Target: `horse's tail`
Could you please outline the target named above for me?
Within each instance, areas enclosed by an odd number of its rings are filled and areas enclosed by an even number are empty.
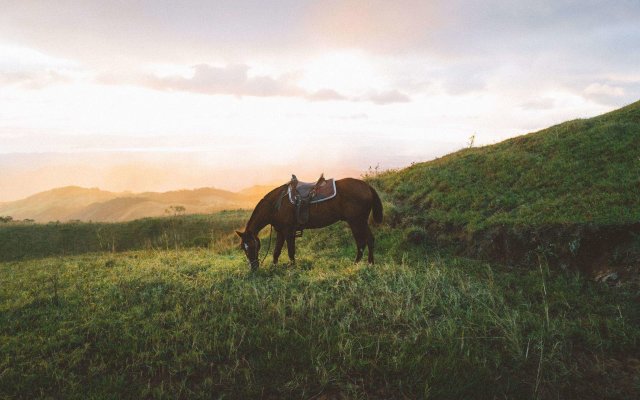
[[[370,187],[371,192],[373,196],[373,202],[372,207],[373,215],[373,219],[375,223],[381,223],[383,219],[383,208],[381,200],[378,194],[374,188]]]

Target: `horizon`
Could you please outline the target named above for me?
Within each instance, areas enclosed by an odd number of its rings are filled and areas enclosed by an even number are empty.
[[[262,185],[253,185],[236,190],[231,190],[213,186],[208,186],[188,188],[173,189],[165,191],[136,191],[136,192],[127,190],[125,191],[111,191],[96,186],[94,187],[72,185],[55,187],[41,191],[20,199],[5,201],[7,202],[0,202],[0,204],[9,203],[16,201],[24,200],[30,197],[45,193],[62,190],[76,189],[90,191],[96,191],[105,192],[117,195],[134,195],[136,196],[146,194],[163,194],[175,192],[190,191],[194,191],[208,189],[227,192],[235,194],[239,194],[243,192],[257,188],[270,187],[275,188],[285,183],[279,184],[273,183],[273,185],[268,184]]]
[[[258,187],[277,187],[289,181],[289,177],[283,180],[258,180],[254,183],[249,185],[236,181],[235,185],[224,187],[214,185],[202,186],[195,185],[179,187],[165,186],[157,186],[158,190],[111,189],[98,186],[82,185],[73,184],[67,185],[50,187],[15,199],[5,200],[0,199],[0,204],[5,204],[26,199],[32,196],[61,189],[76,188],[86,190],[97,190],[119,195],[138,195],[148,193],[165,193],[183,191],[193,191],[203,189],[209,189],[220,190],[234,193],[238,193]],[[418,163],[429,162],[458,152],[470,147],[475,148],[489,146],[517,137],[539,132],[539,130],[516,135],[494,143],[477,145],[471,142],[467,142],[465,146],[455,149],[450,152],[444,154],[440,154],[428,159],[424,160],[413,161],[409,164],[381,169],[379,165],[370,166],[365,170],[352,170],[343,175],[327,176],[327,178],[332,178],[339,179],[347,177],[356,177],[360,178],[366,174],[372,172],[376,173],[395,170],[400,170]],[[314,171],[302,170],[303,174],[296,174],[301,182],[316,182],[318,175],[313,175]],[[602,114],[586,117],[588,119],[597,117],[619,109],[617,108]],[[543,130],[553,127],[567,121],[562,122],[540,129]],[[640,101],[636,100],[631,103],[622,105],[623,108]],[[283,176],[288,177],[285,170]],[[318,174],[326,175],[323,171]]]
[[[63,186],[97,187],[105,191],[158,192],[206,187],[235,191],[255,185],[287,180],[293,172],[302,180],[313,181],[323,171],[327,177],[359,176],[370,167],[397,168],[436,158],[465,147],[473,135],[477,146],[487,145],[573,119],[593,117],[640,99],[640,26],[640,3],[560,2],[428,2],[405,0],[391,4],[379,1],[286,1],[270,4],[250,0],[209,3],[193,0],[181,3],[136,1],[125,6],[97,1],[63,2],[53,14],[46,5],[21,1],[3,5],[0,30],[0,203],[18,200],[40,192]]]

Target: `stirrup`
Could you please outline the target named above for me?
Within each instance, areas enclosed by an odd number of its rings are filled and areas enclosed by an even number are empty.
[[[303,235],[303,229],[300,229],[295,231],[295,235],[293,235],[297,238],[302,237]]]

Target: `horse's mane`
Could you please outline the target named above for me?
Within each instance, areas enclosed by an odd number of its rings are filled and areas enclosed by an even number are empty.
[[[277,196],[286,188],[288,184],[284,184],[274,189],[265,195],[256,205],[246,226],[248,227],[252,225],[254,221],[258,216],[265,208],[273,208],[275,205],[275,201],[277,201]]]

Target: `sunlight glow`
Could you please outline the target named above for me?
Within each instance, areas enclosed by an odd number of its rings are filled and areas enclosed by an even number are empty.
[[[377,88],[386,86],[386,82],[382,79],[375,65],[370,58],[366,56],[363,52],[354,50],[345,50],[343,51],[333,52],[321,55],[309,62],[304,69],[304,75],[301,81],[301,85],[312,90],[318,90],[330,88],[336,88],[347,93],[359,93],[373,88]]]
[[[146,190],[214,185],[227,187],[285,180],[293,172],[312,180],[318,172],[358,174],[369,167],[394,168],[429,159],[463,148],[472,134],[479,146],[572,119],[590,117],[636,101],[640,97],[638,9],[629,6],[585,4],[579,8],[599,18],[579,18],[566,25],[567,11],[556,4],[528,6],[516,3],[501,8],[472,2],[404,0],[400,2],[353,0],[277,2],[139,2],[127,8],[115,2],[88,1],[57,3],[55,13],[44,2],[5,2],[0,13],[0,201],[37,192],[53,185],[79,184],[136,191],[133,182]],[[117,172],[136,175],[118,182]],[[235,179],[235,169],[241,170],[242,180]]]
[[[36,69],[49,68],[73,68],[78,67],[78,63],[70,60],[50,56],[32,48],[17,45],[0,43],[0,72],[19,72],[28,71]]]

